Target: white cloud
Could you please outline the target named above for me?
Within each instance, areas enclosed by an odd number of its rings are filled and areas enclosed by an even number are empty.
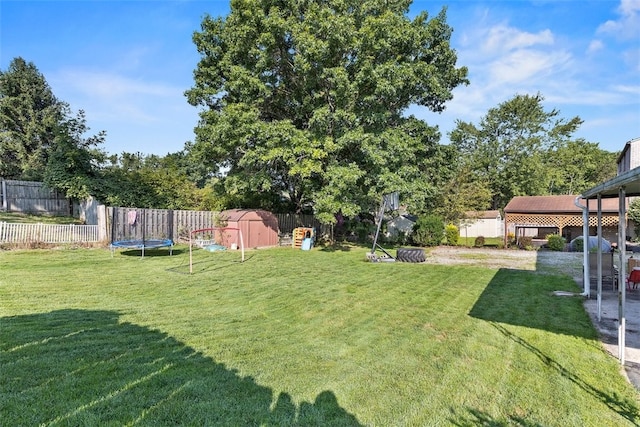
[[[485,27],[479,26],[466,29],[464,44],[459,52],[460,63],[469,67],[472,86],[479,83],[489,90],[497,88],[524,83],[529,86],[544,77],[554,74],[557,70],[565,68],[572,60],[571,54],[565,50],[555,47],[556,43],[554,33],[548,29],[537,32],[528,32],[505,24],[501,24]]]
[[[591,54],[603,50],[605,46],[603,42],[600,40],[596,39],[591,41],[587,50],[587,53]]]
[[[640,47],[635,49],[628,49],[623,53],[623,57],[625,61],[631,68],[633,70],[640,73]]]
[[[65,71],[57,77],[58,79],[65,82],[65,85],[87,95],[107,99],[136,96],[170,96],[175,94],[176,89],[163,84],[159,84],[149,83],[129,78],[121,75],[86,71],[73,70],[71,71]]]
[[[486,35],[481,47],[484,52],[493,53],[497,53],[527,48],[537,45],[553,45],[554,41],[554,37],[551,31],[547,29],[536,33],[521,31],[515,28],[504,25],[499,25],[489,29]]]
[[[622,0],[617,10],[620,17],[616,20],[608,20],[599,27],[597,31],[600,34],[610,34],[620,39],[637,39],[640,35],[640,0]]]
[[[640,85],[635,86],[629,85],[617,85],[613,87],[617,92],[639,96],[640,96]]]
[[[113,73],[81,70],[65,70],[54,75],[50,82],[57,96],[62,100],[70,103],[73,109],[82,109],[95,118],[106,121],[141,122],[151,123],[161,121],[166,116],[161,110],[167,110],[172,105],[186,105],[186,100],[182,94],[183,89],[160,83],[148,82]]]
[[[491,81],[501,85],[518,83],[528,85],[530,85],[552,74],[556,73],[566,65],[571,59],[571,55],[565,52],[560,51],[556,52],[547,52],[539,50],[519,49],[495,61],[489,65]]]

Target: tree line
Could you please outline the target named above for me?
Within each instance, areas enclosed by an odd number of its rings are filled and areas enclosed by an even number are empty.
[[[90,194],[110,205],[182,209],[262,208],[278,212],[314,213],[324,223],[375,212],[383,194],[398,191],[403,203],[412,214],[438,214],[448,222],[459,222],[470,211],[503,208],[514,195],[577,194],[615,175],[617,154],[601,150],[597,143],[573,137],[582,122],[579,117],[563,118],[557,109],[545,110],[543,94],[515,96],[491,109],[476,123],[458,121],[445,144],[438,128],[405,113],[411,105],[420,105],[434,112],[444,111],[455,87],[469,84],[467,67],[457,65],[457,56],[449,41],[453,30],[446,22],[446,7],[432,17],[424,11],[409,19],[410,1],[358,0],[265,0],[250,2],[232,2],[230,14],[224,17],[205,16],[192,39],[201,57],[194,71],[194,86],[185,92],[186,101],[201,110],[193,141],[185,142],[182,150],[162,156],[133,153],[108,154],[104,150],[105,130],[89,136],[84,111],[72,112],[68,104],[58,99],[34,64],[15,57],[6,71],[0,70],[0,176],[9,179],[41,180],[72,198],[82,198]]]

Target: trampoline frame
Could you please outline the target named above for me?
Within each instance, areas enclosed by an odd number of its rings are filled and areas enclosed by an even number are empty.
[[[170,255],[172,255],[173,243],[172,239],[147,239],[143,240],[139,239],[132,240],[125,240],[115,241],[110,244],[110,248],[112,257],[114,256],[114,253],[117,248],[126,249],[141,250],[141,258],[144,258],[145,249],[152,249],[164,247],[169,247]]]

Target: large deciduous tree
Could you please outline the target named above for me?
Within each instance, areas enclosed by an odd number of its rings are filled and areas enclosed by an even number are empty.
[[[452,143],[461,153],[461,163],[470,166],[477,180],[487,184],[492,194],[489,209],[501,209],[516,195],[540,195],[549,194],[549,153],[567,146],[572,135],[583,122],[578,116],[569,120],[559,117],[560,112],[554,109],[547,112],[542,104],[544,99],[541,95],[517,95],[493,108],[481,119],[478,126],[471,123],[459,121],[450,136]]]
[[[410,105],[420,105],[441,112],[456,86],[466,83],[466,67],[456,68],[456,55],[449,43],[452,30],[447,24],[445,9],[431,19],[424,11],[411,20],[407,16],[410,0],[232,0],[230,14],[224,18],[204,17],[200,31],[193,35],[201,59],[194,73],[195,86],[186,92],[190,104],[203,107],[194,143],[189,151],[214,171],[223,170],[223,179],[229,193],[267,194],[267,198],[285,197],[300,210],[310,205],[324,221],[332,221],[334,214],[354,215],[378,203],[381,193],[398,190],[415,204],[435,191],[426,169],[431,166],[427,157],[439,138],[436,128],[413,135],[411,120],[403,115]]]
[[[549,151],[545,162],[549,169],[547,187],[548,194],[578,194],[616,176],[617,172],[617,158],[619,153],[609,152],[600,148],[597,143],[589,142],[582,139],[569,141]]]
[[[100,178],[100,166],[106,156],[100,147],[106,136],[106,132],[102,131],[95,135],[89,136],[85,135],[89,130],[87,125],[84,111],[80,110],[75,117],[71,116],[69,108],[65,106],[65,119],[58,124],[55,139],[49,154],[43,178],[47,186],[64,192],[66,197],[77,200],[82,200],[98,194]]]
[[[6,71],[0,71],[0,177],[12,179],[41,180],[44,176],[44,170],[57,132],[57,128],[63,117],[64,104],[57,100],[42,74],[38,70],[34,64],[17,56],[10,64]]]

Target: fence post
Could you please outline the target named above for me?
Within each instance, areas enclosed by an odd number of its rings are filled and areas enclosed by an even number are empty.
[[[8,208],[7,197],[7,191],[6,182],[3,178],[1,181],[1,186],[0,191],[2,194],[2,211],[6,212]]]
[[[98,240],[102,242],[107,240],[107,234],[108,236],[107,229],[108,231],[107,224],[106,205],[98,205],[96,209],[97,224],[98,230]]]

